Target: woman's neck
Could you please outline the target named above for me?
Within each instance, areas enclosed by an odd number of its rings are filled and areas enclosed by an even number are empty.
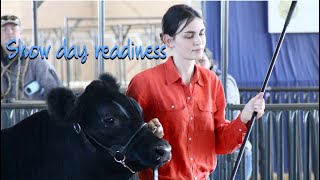
[[[173,60],[176,67],[180,76],[181,77],[184,84],[189,85],[193,76],[194,72],[194,68],[195,60],[186,60],[182,58],[173,57]]]

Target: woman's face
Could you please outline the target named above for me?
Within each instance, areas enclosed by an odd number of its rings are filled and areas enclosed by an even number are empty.
[[[210,69],[211,65],[211,62],[207,56],[205,52],[203,55],[203,58],[199,59],[195,61],[197,65],[198,65],[207,69]]]
[[[181,57],[184,59],[191,60],[198,60],[202,58],[204,53],[204,48],[206,44],[205,27],[202,19],[198,18],[196,18],[190,22],[179,34],[175,35],[175,37],[172,44],[172,50],[174,55]],[[184,26],[186,22],[185,22],[180,25],[180,26],[177,32],[179,32]]]

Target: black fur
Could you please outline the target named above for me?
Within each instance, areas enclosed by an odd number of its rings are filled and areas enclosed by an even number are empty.
[[[66,88],[60,87],[56,88],[55,88],[50,91],[47,96],[47,100],[48,112],[52,119],[56,121],[65,121],[67,116],[74,106],[75,104],[76,97],[72,91],[72,90]]]
[[[90,139],[89,140],[92,146],[87,145],[88,136],[83,134],[78,134],[74,128],[75,123],[79,123],[82,132],[88,133],[106,147],[120,147],[125,145],[130,137],[143,125],[142,110],[138,103],[132,99],[119,92],[119,86],[115,78],[108,74],[100,75],[101,80],[96,80],[90,83],[82,94],[77,98],[70,89],[64,88],[56,88],[49,93],[47,101],[48,109],[36,113],[10,128],[1,130],[1,180],[21,180],[19,179],[41,180],[127,180],[132,176],[131,172],[120,164],[116,162],[109,152]],[[149,167],[153,168],[163,164],[169,160],[171,155],[167,149],[170,149],[168,142],[155,136],[146,126],[137,134],[129,145],[126,156],[126,164],[134,170],[138,171]],[[96,151],[91,151],[93,146]]]
[[[109,88],[115,90],[115,91],[119,91],[120,90],[120,86],[116,79],[110,74],[106,73],[102,74],[99,77],[99,79],[103,81],[108,87],[109,85]]]

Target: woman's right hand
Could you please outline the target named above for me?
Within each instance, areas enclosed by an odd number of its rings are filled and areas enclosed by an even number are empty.
[[[164,134],[163,128],[160,122],[157,118],[153,118],[155,119],[151,119],[147,124],[148,124],[148,128],[150,128],[155,135],[160,138],[161,138],[165,135]]]

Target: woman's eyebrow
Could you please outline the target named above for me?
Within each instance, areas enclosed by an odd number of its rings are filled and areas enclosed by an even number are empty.
[[[194,31],[187,31],[183,33],[189,33],[194,34],[196,32]]]
[[[194,35],[195,31],[187,31],[183,33],[193,33]],[[201,32],[205,30],[206,29],[204,28],[199,31]]]

